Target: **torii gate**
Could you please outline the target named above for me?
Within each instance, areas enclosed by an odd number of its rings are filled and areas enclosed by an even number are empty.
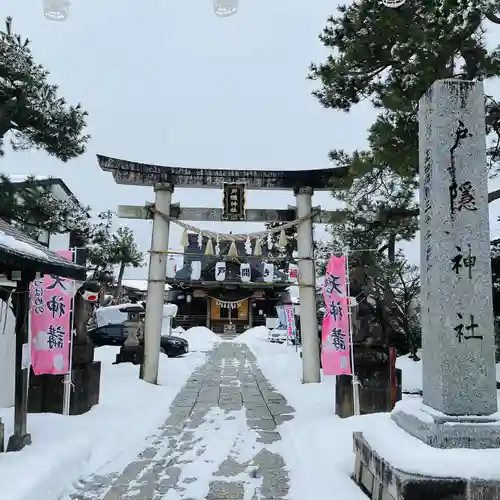
[[[303,383],[317,383],[321,381],[320,373],[314,260],[313,249],[313,222],[328,223],[335,217],[342,217],[341,212],[327,212],[315,207],[313,216],[312,197],[315,190],[325,191],[331,190],[337,180],[344,184],[348,173],[346,168],[291,171],[214,170],[151,165],[97,155],[99,165],[103,171],[112,172],[116,184],[147,186],[154,187],[155,194],[153,220],[144,334],[144,363],[141,378],[156,385],[158,373],[162,316],[168,253],[169,231],[169,217],[173,216],[180,220],[221,220],[221,211],[211,208],[181,208],[177,205],[172,205],[172,195],[174,187],[220,189],[226,184],[245,184],[246,190],[293,190],[297,206],[282,210],[254,209],[247,210],[247,221],[255,222],[303,220],[297,225],[297,246],[299,274],[299,293],[301,309],[300,322],[302,341]],[[147,207],[133,206],[122,206],[119,210],[119,217],[139,219],[149,218]]]

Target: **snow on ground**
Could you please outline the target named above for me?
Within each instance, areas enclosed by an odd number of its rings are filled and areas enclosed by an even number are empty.
[[[375,414],[341,419],[335,416],[334,401],[334,377],[323,377],[322,384],[301,384],[302,372],[301,359],[293,346],[282,344],[272,344],[267,341],[267,328],[261,327],[246,331],[238,340],[247,344],[257,357],[259,365],[276,389],[283,394],[296,411],[293,420],[286,422],[277,428],[283,439],[277,445],[290,470],[292,499],[309,498],[312,492],[315,500],[332,500],[332,489],[337,497],[346,500],[366,500],[366,497],[350,478],[354,465],[352,433],[360,430],[369,442],[374,444],[386,458],[397,466],[418,473],[433,475],[463,475],[467,477],[475,476],[483,479],[500,478],[500,473],[496,465],[500,459],[500,450],[443,450],[431,448],[401,430],[390,418],[388,413]],[[414,362],[407,355],[397,359],[397,366],[403,370],[403,387],[405,391],[414,392],[422,389],[422,361]],[[412,396],[397,404],[402,408],[407,404],[420,405],[421,398]],[[394,442],[398,442],[400,446],[394,447]]]
[[[208,350],[212,349],[215,343],[219,343],[223,341],[220,336],[214,333],[209,329],[205,327],[193,327],[181,333],[182,337],[188,341],[190,345],[190,350]],[[176,332],[175,335],[179,335]]]
[[[332,490],[335,497],[347,500],[366,500],[366,496],[350,479],[354,463],[352,432],[365,429],[383,416],[379,415],[341,419],[335,416],[335,408],[334,377],[324,377],[322,384],[301,384],[302,372],[301,359],[294,346],[283,344],[272,344],[267,341],[268,330],[264,327],[256,327],[243,334],[236,340],[247,344],[258,359],[258,363],[264,374],[278,391],[287,398],[288,402],[296,410],[293,420],[284,423],[278,428],[283,440],[275,444],[277,452],[283,455],[290,471],[291,485],[290,498],[299,500],[312,497],[316,500],[332,500]]]
[[[125,464],[132,460],[144,445],[144,440],[169,416],[169,406],[194,369],[206,360],[205,352],[213,346],[206,338],[200,343],[201,334],[194,329],[187,332],[192,352],[181,358],[170,359],[165,356],[160,357],[159,386],[154,386],[139,380],[139,367],[128,364],[113,365],[118,348],[108,347],[96,348],[96,360],[102,361],[100,403],[85,415],[67,417],[53,414],[29,414],[28,419],[28,431],[32,436],[33,444],[18,453],[0,453],[0,483],[2,487],[1,500],[57,500],[71,485],[78,478],[94,472],[106,463],[117,458]],[[0,409],[0,416],[6,427],[6,441],[12,432],[13,420],[13,409]]]

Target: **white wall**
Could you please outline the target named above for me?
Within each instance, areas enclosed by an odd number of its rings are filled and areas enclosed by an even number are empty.
[[[70,233],[63,233],[61,234],[51,234],[49,241],[49,249],[56,251],[61,250],[65,250],[69,249],[69,243]]]
[[[8,304],[0,299],[0,408],[4,408],[14,406],[15,374],[15,318]]]

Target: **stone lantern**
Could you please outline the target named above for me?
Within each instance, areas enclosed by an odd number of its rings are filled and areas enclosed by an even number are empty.
[[[127,313],[128,319],[123,323],[127,336],[127,337],[116,358],[116,363],[129,362],[136,364],[142,364],[144,354],[140,339],[142,335],[142,326],[144,314],[144,308],[138,304],[133,304],[120,308],[120,312]]]

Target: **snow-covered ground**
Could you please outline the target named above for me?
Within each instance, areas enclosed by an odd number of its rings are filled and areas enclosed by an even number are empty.
[[[293,346],[282,344],[272,344],[267,341],[268,330],[264,327],[258,327],[247,331],[239,337],[237,341],[246,343],[254,353],[264,374],[278,391],[287,398],[289,403],[296,411],[293,419],[282,424],[278,429],[283,440],[275,444],[276,448],[284,458],[290,470],[291,484],[291,500],[313,498],[317,500],[330,500],[334,497],[345,500],[366,500],[366,496],[350,479],[353,469],[353,452],[352,431],[365,429],[381,416],[379,415],[341,419],[335,416],[335,377],[324,377],[321,384],[301,384],[302,368],[300,355]]]
[[[20,452],[0,454],[1,500],[57,500],[75,480],[93,472],[117,456],[127,464],[143,447],[145,438],[164,422],[169,413],[169,406],[194,369],[206,360],[205,351],[213,347],[198,329],[193,329],[192,334],[189,330],[186,336],[191,344],[192,352],[181,358],[169,359],[165,356],[160,356],[159,386],[154,386],[139,380],[139,367],[128,364],[113,365],[118,348],[104,347],[96,349],[96,360],[102,361],[100,401],[88,414],[67,417],[53,414],[29,414],[28,419],[28,430],[31,434],[33,443]],[[12,431],[13,409],[2,409],[0,415],[6,427],[6,442]]]
[[[138,368],[130,365],[113,365],[116,348],[101,348],[96,350],[96,358],[102,362],[101,391],[100,403],[86,415],[70,417],[49,414],[29,415],[28,426],[34,444],[18,453],[0,454],[1,500],[58,500],[74,481],[92,473],[109,463],[123,462],[123,468],[143,449],[145,440],[168,416],[170,403],[194,369],[206,360],[206,351],[212,349],[215,343],[225,341],[208,329],[202,327],[174,333],[185,337],[190,342],[190,353],[183,358],[171,359],[161,356],[160,385],[152,386],[138,380]],[[277,427],[283,439],[268,447],[285,458],[291,482],[290,500],[300,500],[311,497],[317,500],[331,500],[332,495],[345,500],[367,500],[365,496],[351,480],[354,459],[352,431],[361,431],[381,448],[385,446],[389,458],[417,472],[425,469],[450,474],[456,471],[466,474],[472,471],[480,477],[500,477],[496,465],[500,459],[499,450],[434,450],[408,436],[390,420],[387,413],[341,419],[335,416],[334,377],[324,377],[322,384],[302,384],[301,358],[293,345],[268,343],[268,330],[262,326],[246,332],[234,341],[248,345],[255,355],[262,372],[295,410],[294,418]],[[421,362],[416,363],[406,357],[400,357],[397,364],[403,371],[403,390],[414,392],[422,388]],[[13,410],[1,410],[0,415],[6,424],[7,439],[11,432]],[[240,434],[246,424],[242,415],[233,425]],[[395,440],[406,443],[408,447],[391,447]],[[255,442],[247,452],[255,453]],[[220,448],[222,434],[216,433]]]
[[[238,340],[247,344],[257,357],[261,369],[278,391],[282,393],[296,410],[293,420],[287,421],[278,428],[283,440],[276,445],[291,471],[291,500],[313,497],[317,500],[331,500],[333,491],[334,497],[346,500],[366,500],[366,496],[350,479],[354,465],[352,431],[362,431],[367,439],[395,463],[416,473],[449,475],[460,474],[471,477],[500,479],[500,473],[497,464],[500,459],[500,450],[442,450],[431,448],[405,433],[392,421],[387,413],[375,414],[341,419],[334,414],[335,377],[323,377],[322,384],[301,384],[302,370],[301,359],[293,346],[282,344],[270,344],[267,340],[267,328],[257,327],[244,333]],[[404,356],[397,359],[397,366],[403,370],[403,390],[411,393],[422,389],[422,364]],[[421,398],[409,396],[399,405],[418,404]],[[406,445],[394,447],[394,442]]]

